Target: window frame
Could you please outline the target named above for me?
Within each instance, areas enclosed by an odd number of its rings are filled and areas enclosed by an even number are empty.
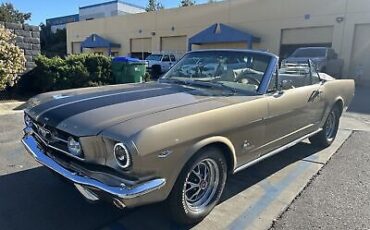
[[[171,62],[170,56],[166,54],[162,56],[162,62]],[[168,60],[165,60],[165,59],[167,56]]]

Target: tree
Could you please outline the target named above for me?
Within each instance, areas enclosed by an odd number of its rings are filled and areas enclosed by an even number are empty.
[[[2,3],[0,6],[0,21],[7,22],[15,23],[19,23],[23,24],[24,23],[31,18],[31,13],[23,13],[15,9],[13,5],[10,3]]]
[[[164,7],[161,3],[156,1],[157,0],[148,0],[148,4],[146,8],[146,10],[147,12],[160,10],[163,9],[164,9]]]
[[[26,61],[23,50],[16,46],[14,41],[16,36],[4,27],[5,26],[0,25],[0,90],[4,90],[8,86],[13,86],[17,82],[19,78],[21,73],[25,70],[25,63]]]
[[[180,6],[183,7],[185,7],[195,5],[196,1],[195,3],[195,0],[181,0]]]
[[[41,30],[40,31],[40,35],[41,53],[49,57],[60,56],[62,57],[66,55],[66,29],[58,29],[54,32],[52,32],[51,27],[50,25],[46,25],[42,23],[40,25]]]

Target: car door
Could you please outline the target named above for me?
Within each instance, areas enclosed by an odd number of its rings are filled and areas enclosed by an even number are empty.
[[[287,81],[293,81],[292,86],[284,89],[280,89],[267,95],[268,99],[268,116],[265,121],[266,127],[266,145],[262,147],[264,152],[267,153],[274,149],[278,148],[302,137],[316,130],[317,128],[319,117],[319,111],[322,107],[322,102],[320,90],[321,84],[312,81],[312,72],[310,71],[309,73],[301,75],[283,75],[278,78],[283,88]]]

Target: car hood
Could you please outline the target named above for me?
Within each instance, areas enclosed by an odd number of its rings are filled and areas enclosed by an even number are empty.
[[[154,83],[148,84],[132,84],[115,87],[99,87],[95,89],[86,89],[54,92],[41,95],[33,99],[39,102],[33,104],[38,104],[26,111],[36,122],[50,126],[79,137],[95,135],[108,128],[120,123],[136,118],[145,116],[162,111],[168,110],[193,104],[206,102],[212,100],[212,96],[199,94],[195,94],[193,89],[175,85]]]

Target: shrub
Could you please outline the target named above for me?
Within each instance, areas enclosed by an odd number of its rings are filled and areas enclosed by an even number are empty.
[[[8,30],[3,27],[5,26],[0,25],[0,91],[3,90],[8,86],[12,86],[16,83],[19,78],[19,74],[21,74],[25,69],[25,64],[26,60],[24,56],[24,52],[20,48],[15,45],[15,35]]]
[[[78,54],[76,55],[69,55],[64,59],[60,57],[55,57],[49,58],[40,54],[35,60],[36,68],[27,77],[28,87],[27,85],[28,91],[32,91],[37,93],[58,90],[74,88],[86,87],[110,84],[114,83],[111,71],[111,58],[106,56],[93,54]]]

